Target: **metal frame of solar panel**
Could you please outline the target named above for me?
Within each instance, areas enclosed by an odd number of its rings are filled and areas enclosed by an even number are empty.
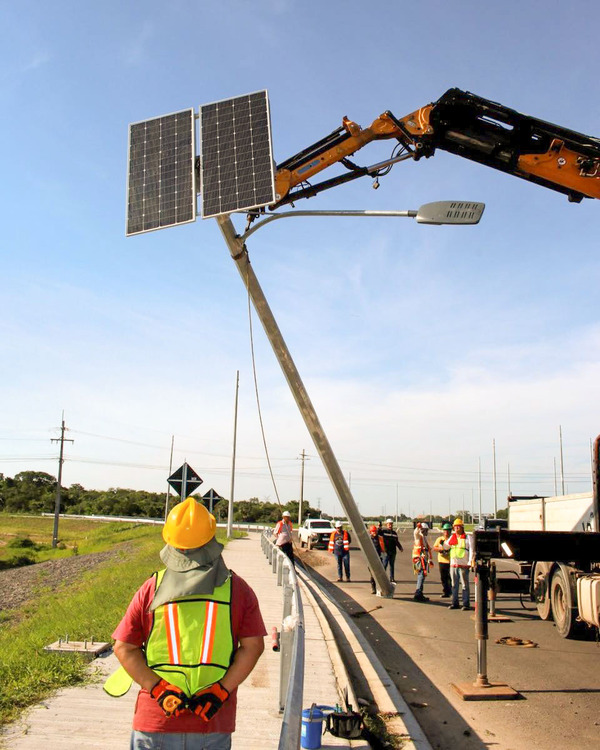
[[[266,89],[257,92],[200,106],[201,181],[202,217],[206,218],[264,206],[275,202],[275,178],[272,152],[269,104]]]
[[[196,217],[196,193],[194,175],[195,153],[195,116],[193,108],[134,123],[129,126],[128,178],[127,183],[127,236],[194,221]]]

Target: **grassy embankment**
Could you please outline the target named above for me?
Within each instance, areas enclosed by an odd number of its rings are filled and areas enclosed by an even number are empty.
[[[158,554],[163,545],[160,526],[126,523],[103,523],[61,519],[59,539],[65,543],[65,550],[47,549],[52,537],[52,518],[10,516],[0,514],[0,543],[27,537],[42,549],[24,547],[39,562],[46,559],[114,550],[114,556],[81,575],[66,587],[51,588],[44,584],[44,576],[40,575],[33,598],[18,609],[0,611],[0,726],[16,718],[24,708],[38,702],[58,688],[84,682],[89,679],[88,659],[81,655],[44,652],[45,646],[68,634],[71,641],[91,639],[110,642],[111,634],[121,618],[134,592],[149,575],[161,565]],[[22,548],[3,546],[1,558],[9,557]]]

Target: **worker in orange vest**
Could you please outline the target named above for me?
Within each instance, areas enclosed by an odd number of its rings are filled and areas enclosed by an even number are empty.
[[[433,565],[431,550],[427,537],[429,528],[427,523],[418,523],[414,531],[414,543],[412,555],[414,572],[417,576],[417,584],[415,593],[413,599],[419,602],[426,602],[430,599],[424,596],[423,592],[424,582],[429,570]]]
[[[350,565],[349,554],[351,538],[350,533],[342,528],[343,524],[340,520],[335,523],[335,530],[331,533],[328,547],[328,551],[336,556],[338,572],[338,582],[343,581],[342,573],[342,569],[344,569],[347,581],[350,582]]]

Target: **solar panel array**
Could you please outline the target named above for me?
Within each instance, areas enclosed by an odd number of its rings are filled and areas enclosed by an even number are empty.
[[[194,112],[191,108],[173,114],[157,117],[130,125],[129,136],[129,164],[127,194],[127,220],[126,235],[131,235],[193,221],[196,217],[196,194],[194,182]]]
[[[202,211],[203,218],[259,207],[275,202],[274,169],[272,153],[268,97],[266,90],[200,106],[201,175]]]

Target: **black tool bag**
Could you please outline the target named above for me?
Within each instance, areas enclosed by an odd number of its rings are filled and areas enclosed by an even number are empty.
[[[337,712],[328,714],[326,718],[326,731],[328,731],[334,736],[346,739],[357,739],[362,737],[363,723],[360,713],[350,711],[341,713]]]

